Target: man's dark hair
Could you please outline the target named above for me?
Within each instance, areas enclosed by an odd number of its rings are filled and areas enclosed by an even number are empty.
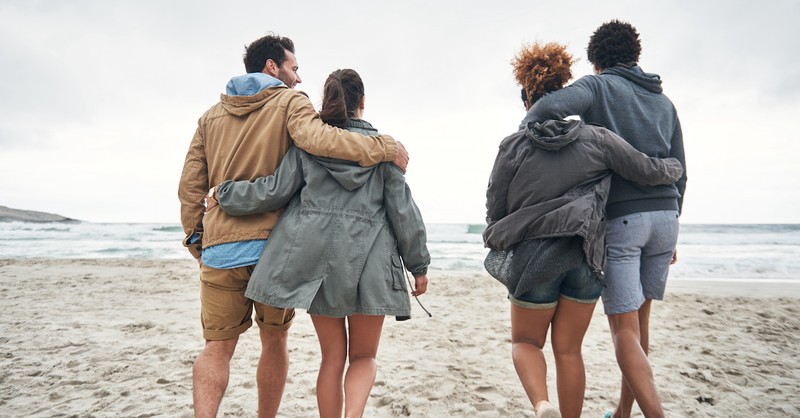
[[[639,38],[639,34],[633,26],[628,23],[617,20],[613,20],[603,24],[592,34],[587,48],[588,58],[591,63],[603,69],[612,67],[619,63],[627,65],[634,65],[638,62],[641,51],[641,44]]]
[[[273,34],[271,34],[258,39],[247,46],[243,59],[247,73],[253,73],[262,72],[266,64],[267,60],[272,59],[279,67],[286,60],[286,50],[295,53],[294,45],[292,39]]]

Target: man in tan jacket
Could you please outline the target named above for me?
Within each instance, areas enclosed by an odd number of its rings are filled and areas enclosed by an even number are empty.
[[[301,82],[292,40],[270,34],[248,45],[244,59],[247,75],[232,78],[220,100],[202,116],[186,157],[178,193],[181,203],[181,220],[186,236],[184,244],[200,264],[201,290],[201,319],[206,345],[195,361],[193,372],[193,392],[195,415],[199,417],[215,417],[228,383],[230,362],[240,335],[252,325],[251,315],[254,309],[260,330],[262,349],[257,371],[259,417],[273,417],[277,414],[288,371],[287,336],[295,312],[289,309],[280,309],[252,302],[244,296],[250,275],[279,216],[280,211],[241,217],[228,216],[222,211],[204,212],[203,201],[210,187],[227,180],[250,180],[273,173],[292,142],[298,147],[314,155],[355,161],[366,167],[384,161],[393,161],[404,170],[409,158],[402,145],[386,135],[369,137],[346,131],[323,123],[305,94],[293,88]]]

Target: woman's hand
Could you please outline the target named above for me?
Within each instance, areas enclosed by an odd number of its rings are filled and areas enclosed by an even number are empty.
[[[419,296],[423,294],[427,291],[428,281],[427,275],[426,274],[418,276],[415,276],[415,289],[410,293],[414,296]]]
[[[205,212],[207,213],[217,206],[218,206],[218,202],[215,196],[215,192],[216,186],[212,187],[204,198],[204,202]]]

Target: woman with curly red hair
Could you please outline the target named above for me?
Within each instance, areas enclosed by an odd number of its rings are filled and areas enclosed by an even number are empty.
[[[491,176],[487,192],[487,227],[484,233],[485,245],[491,249],[484,265],[491,274],[506,286],[511,304],[512,358],[521,383],[539,418],[579,417],[582,410],[585,387],[585,373],[581,351],[582,342],[604,283],[605,206],[613,171],[630,180],[647,185],[673,183],[682,175],[682,166],[676,159],[648,158],[611,131],[576,120],[548,120],[529,124],[502,141]],[[521,86],[522,98],[526,109],[549,93],[562,88],[571,77],[572,57],[561,44],[532,44],[523,49],[513,62],[515,76]],[[559,409],[550,403],[546,383],[546,363],[542,349],[550,329],[555,360],[558,388]]]

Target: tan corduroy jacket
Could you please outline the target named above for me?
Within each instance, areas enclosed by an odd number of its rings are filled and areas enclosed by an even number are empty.
[[[233,218],[218,210],[204,214],[203,200],[211,187],[227,180],[249,180],[273,174],[293,140],[297,147],[315,155],[356,161],[363,166],[371,166],[383,161],[394,161],[397,153],[397,144],[389,135],[365,136],[333,127],[322,122],[305,93],[282,86],[268,88],[252,96],[235,96],[221,95],[220,102],[212,107],[199,119],[198,126],[188,151],[180,181],[178,193],[181,204],[181,222],[186,235],[184,244],[195,258],[200,257],[202,248],[218,244],[267,238],[282,212],[278,211]],[[196,233],[199,239],[189,242]]]

